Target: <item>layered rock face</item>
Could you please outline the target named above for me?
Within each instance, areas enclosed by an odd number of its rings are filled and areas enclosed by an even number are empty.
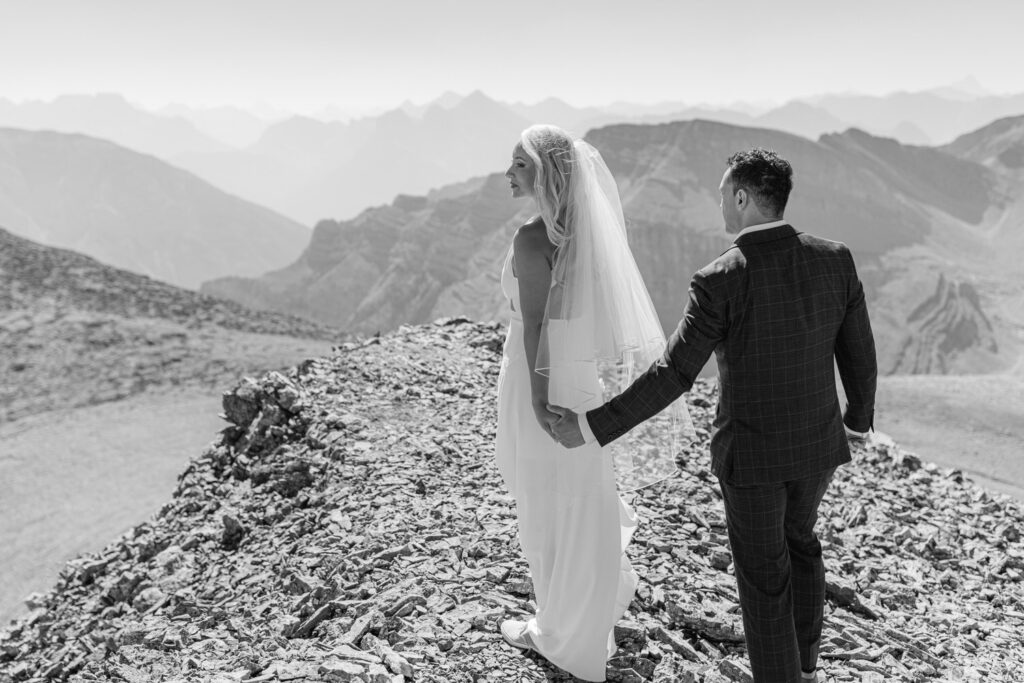
[[[105,265],[79,253],[40,245],[0,229],[0,374],[0,420],[10,420],[33,413],[119,399],[157,387],[188,386],[217,387],[242,373],[283,364],[282,357],[293,361],[301,349],[323,349],[344,336],[324,325],[278,313],[252,311],[238,304],[203,295]]]
[[[518,545],[514,506],[493,463],[496,382],[504,330],[498,325],[446,320],[340,346],[333,355],[239,382],[223,398],[229,428],[182,472],[173,498],[154,516],[98,552],[69,562],[53,590],[28,598],[31,614],[0,631],[0,680],[255,681],[400,681],[573,680],[541,658],[506,646],[497,630],[502,619],[523,617],[535,609],[527,568]],[[1024,666],[1024,642],[1018,625],[1024,617],[1024,517],[1019,504],[979,489],[956,470],[942,470],[880,438],[855,448],[854,462],[839,469],[823,503],[818,527],[828,572],[826,614],[819,666],[827,680],[1017,681]],[[643,522],[626,551],[642,579],[636,596],[615,632],[618,649],[608,666],[608,680],[711,683],[750,682],[732,565],[717,482],[709,473],[708,436],[716,398],[714,384],[701,381],[687,397],[699,437],[679,454],[677,476],[630,497]]]
[[[999,349],[993,326],[982,308],[977,291],[970,283],[949,281],[940,273],[934,294],[911,312],[907,319],[908,328],[892,366],[888,369],[891,374],[946,374],[959,355],[971,351],[984,351],[994,356]]]
[[[586,138],[600,150],[619,184],[631,247],[667,333],[681,317],[691,274],[730,246],[730,237],[724,234],[717,190],[729,154],[756,145],[774,148],[793,162],[796,186],[785,215],[798,229],[849,244],[857,260],[875,321],[876,335],[893,342],[880,344],[881,367],[891,371],[939,372],[990,370],[1013,362],[997,356],[1011,349],[980,339],[967,348],[943,346],[935,333],[912,339],[913,355],[933,359],[927,363],[903,359],[909,352],[898,342],[921,331],[913,313],[932,297],[937,277],[971,284],[975,265],[943,241],[949,233],[981,250],[991,249],[984,231],[994,212],[1006,211],[1003,172],[938,149],[905,146],[854,130],[813,141],[779,132],[701,121],[690,121],[656,125],[615,125],[591,131]],[[321,221],[307,250],[293,265],[256,279],[228,278],[204,284],[204,291],[260,308],[296,313],[358,333],[373,333],[446,315],[467,314],[477,318],[504,320],[508,313],[498,287],[498,275],[514,231],[533,210],[533,204],[509,200],[506,180],[497,174],[418,197],[399,197],[391,205],[368,210],[349,222]],[[991,322],[992,287],[970,284],[976,290],[976,315]],[[958,318],[957,297],[943,297],[929,305],[950,305],[950,311],[932,311],[937,317]],[[922,264],[935,275],[926,282],[910,269]]]

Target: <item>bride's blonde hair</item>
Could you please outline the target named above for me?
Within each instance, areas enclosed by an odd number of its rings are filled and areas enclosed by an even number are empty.
[[[571,234],[572,210],[569,199],[573,196],[574,169],[576,162],[575,140],[571,134],[555,125],[539,124],[525,129],[521,135],[521,146],[534,163],[536,171],[534,186],[534,195],[546,227],[549,240],[558,248]]]

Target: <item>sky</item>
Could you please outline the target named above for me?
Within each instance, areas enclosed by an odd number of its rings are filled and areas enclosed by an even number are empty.
[[[1018,29],[1024,24],[1024,3],[1013,0],[602,0],[169,0],[0,0],[0,97],[13,100],[48,99],[67,93],[117,92],[139,104],[154,107],[173,102],[197,106],[266,104],[294,111],[310,111],[331,105],[349,108],[390,107],[405,101],[428,102],[447,90],[464,94],[478,89],[499,100],[533,102],[555,96],[575,105],[597,105],[620,101],[725,105],[740,102],[774,104],[818,94],[853,92],[877,95],[934,88],[972,76],[996,95],[1024,92],[1024,53]]]

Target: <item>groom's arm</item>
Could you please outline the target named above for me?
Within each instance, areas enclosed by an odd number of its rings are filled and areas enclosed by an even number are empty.
[[[588,412],[581,421],[587,423],[599,443],[603,446],[621,436],[637,425],[657,414],[690,388],[718,343],[722,340],[727,329],[727,317],[724,297],[715,296],[707,273],[700,270],[692,279],[689,294],[689,299],[680,324],[669,339],[664,355],[621,394],[602,406]]]
[[[836,339],[835,357],[847,399],[847,406],[844,412],[844,423],[849,431],[865,433],[872,429],[877,378],[876,352],[862,284],[857,275],[851,254],[847,251],[845,255],[849,260],[850,272],[847,289],[847,310]]]

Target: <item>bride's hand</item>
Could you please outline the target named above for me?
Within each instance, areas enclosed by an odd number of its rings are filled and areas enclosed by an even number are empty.
[[[547,406],[547,398],[539,400],[533,400],[532,405],[537,420],[541,427],[548,435],[557,440],[553,431],[554,424],[560,419],[560,415],[549,410]]]

